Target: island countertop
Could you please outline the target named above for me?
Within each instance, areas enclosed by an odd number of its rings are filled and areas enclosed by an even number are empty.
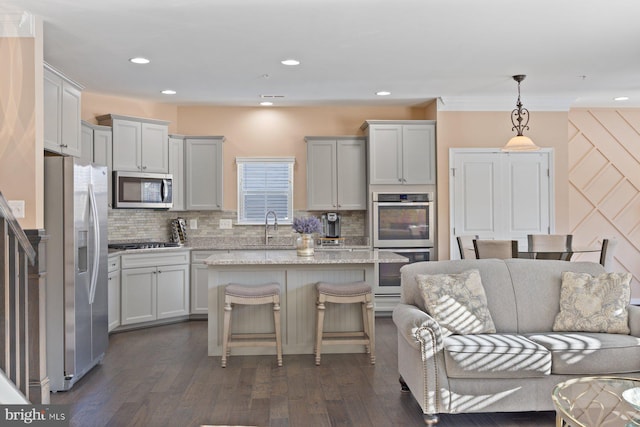
[[[390,252],[382,252],[370,250],[316,250],[314,256],[308,257],[298,256],[296,250],[234,250],[232,251],[215,253],[209,257],[204,261],[208,266],[237,265],[290,265],[295,264],[299,265],[340,264],[369,264],[392,263],[404,263],[409,261],[406,257]]]

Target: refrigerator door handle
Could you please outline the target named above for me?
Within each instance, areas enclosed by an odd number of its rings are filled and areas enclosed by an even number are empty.
[[[91,211],[93,218],[93,232],[94,236],[93,240],[94,246],[94,250],[93,263],[91,275],[91,282],[89,300],[89,304],[93,304],[94,302],[98,276],[100,240],[100,229],[97,204],[92,184],[88,184],[88,188]]]

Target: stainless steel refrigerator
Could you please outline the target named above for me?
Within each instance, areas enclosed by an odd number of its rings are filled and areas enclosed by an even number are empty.
[[[107,196],[108,176],[106,167],[83,163],[73,157],[45,157],[44,168],[45,230],[48,236],[46,256],[47,260],[46,285],[47,368],[51,391],[69,390],[81,377],[102,360],[108,344],[107,271]]]

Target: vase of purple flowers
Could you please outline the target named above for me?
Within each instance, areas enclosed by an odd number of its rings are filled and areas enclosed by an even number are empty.
[[[313,236],[313,233],[318,233],[322,231],[322,227],[319,219],[313,216],[308,217],[294,218],[293,223],[293,228],[299,235],[296,240],[297,255],[308,257],[314,255],[315,244]]]

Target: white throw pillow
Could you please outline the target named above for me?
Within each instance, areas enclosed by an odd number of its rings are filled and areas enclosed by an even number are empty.
[[[482,284],[479,270],[475,269],[456,274],[416,274],[416,280],[421,291],[427,313],[433,317],[444,330],[445,337],[452,334],[468,334],[495,333],[496,329],[488,309],[486,296]]]
[[[606,273],[596,276],[592,276],[587,273],[563,272],[560,301],[560,310],[555,319],[552,331],[601,332],[610,333],[629,334],[628,317],[627,307],[630,302],[630,289],[631,273]]]

